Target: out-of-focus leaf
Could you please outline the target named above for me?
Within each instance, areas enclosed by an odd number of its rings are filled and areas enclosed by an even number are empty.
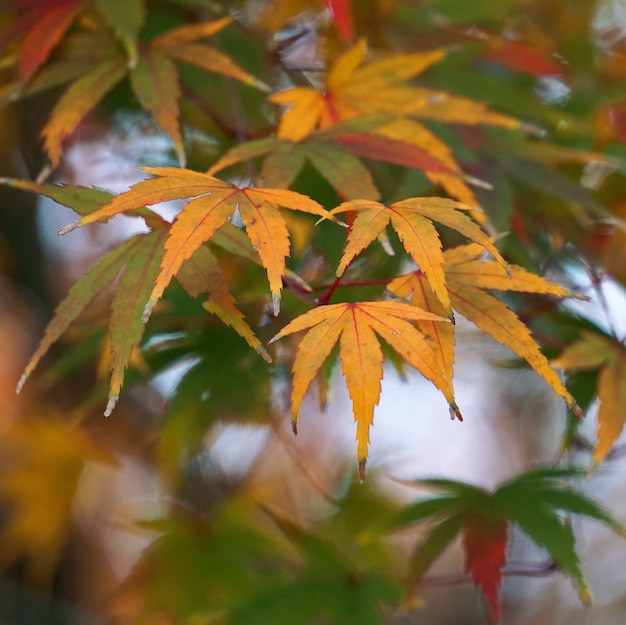
[[[122,79],[126,72],[126,61],[121,55],[119,58],[103,63],[74,81],[64,93],[54,107],[42,132],[44,146],[53,166],[57,166],[61,158],[63,142],[75,128],[88,112]]]
[[[135,65],[137,58],[137,43],[140,31],[145,21],[145,11],[144,0],[95,0],[95,4],[104,15],[108,22],[127,50],[131,65]]]
[[[549,554],[559,566],[560,570],[571,578],[583,602],[589,602],[590,594],[580,568],[573,534],[567,520],[560,516],[561,512],[586,516],[603,522],[620,535],[624,535],[626,530],[606,512],[590,499],[570,487],[563,479],[578,475],[577,471],[554,469],[541,469],[520,476],[503,484],[491,493],[471,485],[450,480],[416,480],[413,484],[418,488],[426,487],[438,491],[438,497],[410,504],[398,512],[391,526],[402,527],[430,520],[431,526],[426,536],[417,546],[409,561],[409,583],[416,584],[435,560],[458,534],[462,534],[466,570],[481,591],[489,608],[491,619],[497,621],[502,619],[499,592],[503,568],[506,562],[506,549],[508,526],[516,525]]]
[[[130,83],[137,98],[145,110],[152,114],[155,120],[171,139],[180,162],[184,167],[185,159],[183,141],[178,119],[180,91],[177,69],[174,62],[162,51],[155,47],[149,47],[142,53],[130,74]]]
[[[623,430],[626,419],[626,351],[621,343],[607,337],[588,331],[583,331],[580,339],[566,348],[560,356],[552,361],[553,366],[564,370],[579,369],[595,369],[599,370],[596,393],[600,402],[597,418],[598,422],[597,441],[594,453],[594,461],[599,463],[604,459]]]
[[[27,575],[33,583],[50,586],[53,574],[67,545],[74,521],[71,505],[84,464],[90,461],[112,463],[113,459],[82,431],[65,423],[42,406],[47,415],[32,416],[16,421],[0,441],[3,474],[0,483],[0,501],[8,513],[0,527],[2,546],[0,553],[0,568],[4,568],[25,557]]]
[[[26,83],[47,60],[54,47],[61,41],[66,33],[83,8],[83,0],[54,0],[44,3],[39,3],[33,6],[28,20],[30,24],[22,42],[19,67],[20,79]]]

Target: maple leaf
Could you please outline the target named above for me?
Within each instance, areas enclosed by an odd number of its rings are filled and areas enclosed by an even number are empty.
[[[232,327],[266,362],[271,362],[271,358],[245,320],[243,315],[237,307],[237,302],[230,292],[229,285],[221,270],[217,259],[207,246],[203,245],[194,252],[193,256],[182,265],[176,277],[188,294],[193,297],[203,294],[209,294],[209,299],[204,303],[204,308],[215,315],[225,324]]]
[[[411,89],[397,84],[415,76],[443,58],[446,54],[440,49],[424,52],[391,55],[359,68],[365,57],[366,42],[362,39],[340,56],[327,74],[323,90],[306,87],[295,87],[270,95],[271,102],[290,106],[282,115],[278,130],[278,137],[296,142],[308,136],[316,127],[325,128],[340,120],[382,113],[402,114],[408,105],[414,106],[414,95]]]
[[[485,252],[481,245],[473,243],[444,251],[443,271],[452,308],[528,363],[579,416],[583,416],[580,409],[532,337],[528,328],[504,302],[489,294],[485,290],[524,292],[563,297],[587,298],[561,286],[552,283],[515,265],[508,265],[505,270],[499,262],[478,259]],[[410,298],[411,303],[435,314],[442,314],[444,310],[431,285],[420,270],[395,278],[386,289],[397,297]],[[450,378],[453,374],[454,352],[454,330],[445,326],[418,321],[419,328],[429,337],[440,366]]]
[[[29,580],[44,587],[50,587],[53,581],[55,570],[69,541],[74,523],[72,502],[86,461],[113,464],[113,458],[81,430],[66,423],[48,406],[32,406],[42,412],[18,419],[4,432],[0,442],[0,449],[3,459],[3,475],[0,484],[0,500],[6,513],[0,531],[3,547],[0,556],[0,566],[3,570],[21,560],[24,565],[24,573]]]
[[[0,49],[22,36],[19,58],[19,78],[25,84],[47,60],[55,47],[62,39],[83,8],[83,0],[51,0],[47,2],[30,2],[26,0],[14,0],[12,10],[17,13],[17,19],[11,26],[4,31],[0,37]]]
[[[444,225],[479,243],[503,264],[505,262],[487,235],[468,217],[462,211],[471,210],[468,206],[449,199],[425,197],[423,198],[410,198],[387,206],[378,202],[357,200],[345,202],[331,211],[333,215],[348,211],[354,211],[358,214],[352,223],[345,249],[337,270],[337,275],[341,276],[353,259],[357,255],[383,233],[388,224],[392,225],[408,253],[425,275],[435,293],[449,314],[450,303],[443,266],[444,260],[440,239],[433,221]]]
[[[365,468],[369,438],[369,429],[373,422],[374,408],[378,403],[381,390],[380,381],[383,376],[383,356],[377,335],[381,336],[405,361],[418,370],[441,390],[450,404],[456,406],[449,381],[438,366],[432,351],[425,338],[408,320],[426,320],[445,322],[449,320],[400,302],[359,302],[327,305],[313,309],[294,319],[273,338],[272,342],[292,333],[309,330],[299,344],[293,367],[292,418],[295,431],[300,407],[308,388],[336,343],[339,342],[339,354],[346,383],[353,406],[354,418],[357,423],[357,458],[362,476]]]
[[[343,40],[348,42],[353,39],[354,29],[353,25],[351,0],[324,0],[324,2],[330,11],[337,31]]]
[[[598,376],[596,393],[600,402],[597,418],[597,441],[594,451],[594,460],[597,464],[604,459],[623,430],[626,419],[626,350],[623,344],[609,337],[588,331],[583,331],[580,339],[567,347],[559,357],[551,361],[553,366],[563,370],[581,369],[598,369]]]
[[[408,486],[437,490],[437,496],[415,502],[400,510],[391,522],[393,528],[405,527],[432,519],[427,534],[411,555],[409,563],[409,586],[417,584],[431,565],[461,532],[466,571],[483,594],[493,621],[501,620],[499,592],[506,555],[507,534],[510,525],[516,525],[550,556],[562,572],[572,580],[583,602],[590,602],[590,593],[581,570],[569,522],[562,514],[577,514],[601,521],[621,536],[626,536],[626,529],[586,496],[573,490],[564,480],[579,476],[583,473],[577,470],[537,469],[500,485],[493,493],[466,483],[444,479],[431,479],[402,482]]]
[[[289,233],[278,207],[301,211],[331,219],[335,218],[318,203],[306,196],[289,190],[245,187],[241,188],[208,175],[190,170],[167,168],[145,168],[144,171],[157,177],[140,182],[97,211],[85,216],[79,221],[65,228],[61,232],[68,232],[74,228],[122,213],[173,199],[195,198],[188,202],[178,215],[170,228],[160,272],[156,280],[143,316],[144,322],[148,318],[156,303],[185,260],[191,257],[201,244],[209,240],[231,217],[238,210],[249,238],[267,272],[275,315],[279,312],[282,281],[285,271],[285,260],[289,253]]]
[[[521,124],[513,118],[493,112],[483,103],[455,96],[443,91],[407,86],[405,81],[418,75],[444,58],[445,52],[441,49],[405,54],[393,54],[360,67],[365,57],[367,43],[362,38],[351,48],[342,54],[328,72],[324,84],[319,90],[311,87],[295,87],[270,95],[270,101],[289,107],[281,116],[278,131],[278,137],[296,142],[305,138],[316,128],[325,128],[339,121],[382,113],[391,113],[397,116],[409,115],[461,124],[484,124],[515,128]]]
[[[458,169],[439,159],[419,146],[396,138],[370,132],[371,128],[386,122],[388,116],[374,116],[338,123],[324,131],[317,132],[297,143],[277,137],[269,137],[237,145],[221,157],[207,172],[212,175],[235,164],[261,156],[266,156],[261,171],[261,177],[268,186],[289,188],[307,161],[311,163],[337,192],[342,199],[378,199],[380,195],[367,168],[360,162],[359,157],[396,164],[452,177],[464,175]]]
[[[439,185],[453,198],[471,207],[477,207],[479,204],[473,192],[466,182],[470,181],[477,183],[476,179],[464,175],[462,170],[455,160],[451,148],[422,124],[412,119],[401,117],[375,128],[372,133],[391,140],[404,142],[428,154],[449,168],[450,172],[438,171],[433,168],[423,168],[426,176],[434,184]],[[485,223],[486,215],[481,211],[472,209],[471,216],[480,223]]]
[[[124,47],[120,46],[117,38],[101,24],[80,39],[84,44],[79,51],[74,45],[59,46],[63,53],[46,76],[46,67],[41,67],[47,57],[40,51],[36,68],[41,68],[42,78],[33,88],[39,90],[71,81],[53,108],[41,133],[46,151],[53,167],[59,164],[64,140],[74,131],[80,121],[119,83],[127,76],[137,100],[171,139],[181,165],[186,161],[179,121],[179,101],[181,96],[177,62],[192,64],[206,71],[230,77],[265,91],[270,90],[266,85],[241,68],[227,55],[201,42],[226,27],[233,19],[227,18],[181,26],[157,35],[144,44],[138,46],[137,39],[143,20],[143,3],[139,0],[128,2],[98,0],[98,4]],[[27,86],[10,89],[11,97],[33,93]],[[67,2],[66,11],[78,12],[82,5]],[[65,33],[57,28],[54,41],[58,43]],[[77,52],[83,58],[76,61]],[[70,41],[79,41],[74,35]]]

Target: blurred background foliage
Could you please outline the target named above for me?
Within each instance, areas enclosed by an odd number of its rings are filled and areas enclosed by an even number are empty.
[[[401,582],[409,537],[389,533],[388,519],[402,506],[391,491],[377,488],[376,471],[360,486],[351,463],[314,437],[295,446],[285,429],[288,370],[268,367],[243,341],[174,284],[168,291],[163,312],[151,322],[131,365],[119,407],[107,421],[101,415],[107,392],[107,296],[99,297],[55,347],[19,397],[14,388],[47,320],[67,289],[119,237],[95,225],[82,237],[54,243],[49,234],[72,219],[34,196],[5,186],[0,188],[0,618],[3,625],[109,623],[270,624],[422,622],[419,597],[405,596]],[[463,171],[493,186],[473,190],[501,237],[499,247],[508,260],[596,295],[608,280],[626,286],[626,184],[626,4],[620,0],[354,0],[345,4],[310,0],[145,0],[133,0],[128,7],[146,9],[141,41],[180,24],[233,15],[234,23],[213,42],[254,76],[276,87],[303,84],[362,36],[378,51],[405,52],[445,46],[448,56],[419,78],[419,84],[475,99],[524,122],[518,131],[427,122],[428,129],[450,146]],[[136,166],[177,163],[169,142],[141,112],[126,82],[121,82],[69,137],[52,179],[120,191],[134,181]],[[38,1],[6,0],[0,3],[0,174],[30,180],[47,171],[38,136],[69,75],[40,70],[16,97],[15,58],[24,36],[20,29],[37,11]],[[181,120],[189,168],[205,169],[230,147],[273,131],[278,113],[261,90],[184,65],[181,76]],[[623,340],[615,326],[593,322],[543,300],[517,297],[512,302],[552,357],[587,331]],[[342,231],[313,231],[310,219],[292,217],[294,253],[288,268],[312,284],[330,283],[344,243]],[[228,279],[238,285],[239,303],[264,343],[281,328],[268,314],[263,270],[227,249],[213,246]],[[384,198],[441,193],[422,172],[376,161],[366,161]],[[401,271],[402,255],[390,256],[382,248],[370,249],[367,267],[352,266],[351,279],[380,280]],[[339,201],[336,192],[311,166],[305,166],[293,186],[330,208]],[[583,409],[596,397],[597,370],[573,375],[569,387]],[[291,317],[307,309],[302,300],[286,289],[282,308]],[[55,8],[87,5],[86,21],[105,2],[54,1]],[[572,418],[563,449],[583,445]],[[64,57],[67,42],[51,58],[74,60],[79,71],[80,53]],[[369,297],[375,286],[354,289],[347,298]],[[625,315],[599,298],[609,319]],[[244,179],[255,175],[249,162],[236,172]],[[335,22],[328,7],[344,7]],[[446,245],[459,242],[446,230]]]

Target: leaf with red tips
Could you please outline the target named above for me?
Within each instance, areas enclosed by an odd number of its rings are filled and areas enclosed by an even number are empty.
[[[502,617],[500,601],[500,588],[502,576],[502,569],[506,560],[506,553],[508,522],[505,518],[491,519],[475,513],[466,519],[463,529],[463,547],[465,554],[465,566],[473,581],[480,589],[489,608],[490,619],[495,622],[500,621]]]
[[[424,320],[443,322],[447,320],[426,311],[399,302],[361,302],[326,305],[313,309],[294,319],[273,338],[272,342],[289,334],[309,330],[301,342],[293,365],[292,420],[296,422],[303,399],[316,375],[337,342],[344,375],[353,406],[354,418],[357,423],[357,459],[362,470],[365,465],[369,440],[369,429],[373,422],[374,408],[378,404],[381,387],[383,356],[377,335],[381,337],[407,362],[430,380],[448,396],[452,394],[448,382],[436,363],[431,349],[424,337],[409,321]]]

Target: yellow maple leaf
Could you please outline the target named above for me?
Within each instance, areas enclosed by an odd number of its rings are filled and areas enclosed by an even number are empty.
[[[374,408],[378,404],[381,390],[380,381],[383,376],[383,354],[376,334],[380,335],[405,361],[418,370],[441,390],[449,403],[455,407],[453,392],[449,381],[440,367],[426,338],[410,321],[425,320],[447,323],[447,319],[404,303],[383,301],[333,304],[315,308],[294,319],[273,338],[272,342],[292,333],[309,330],[299,344],[293,367],[292,414],[294,429],[303,399],[317,373],[329,355],[335,344],[339,341],[339,354],[346,383],[353,406],[354,418],[357,423],[357,454],[361,475],[364,471],[369,440],[369,429],[373,422]]]
[[[608,337],[584,330],[580,339],[565,349],[559,357],[552,360],[552,365],[560,369],[568,370],[579,369],[599,369],[596,393],[600,403],[597,418],[598,423],[597,434],[597,441],[594,451],[594,461],[599,464],[606,456],[623,430],[626,419],[626,350],[622,344]]]
[[[0,484],[0,501],[7,514],[0,531],[0,569],[12,564],[24,557],[26,575],[35,582],[46,586],[52,582],[54,571],[65,549],[73,522],[72,502],[84,464],[88,461],[112,463],[114,459],[96,444],[81,430],[63,422],[47,408],[45,415],[33,415],[16,421],[4,438],[0,442],[0,450],[5,463]]]
[[[492,111],[483,103],[466,98],[455,96],[444,91],[408,86],[406,81],[420,74],[446,56],[442,48],[405,54],[392,54],[363,65],[366,52],[366,41],[362,39],[342,54],[328,72],[324,83],[319,89],[312,87],[294,87],[271,95],[269,101],[289,107],[282,115],[278,130],[278,137],[295,142],[303,140],[316,128],[325,128],[339,121],[383,113],[388,113],[403,116],[407,115],[462,124],[483,124],[514,128],[521,126],[518,120]]]
[[[305,195],[290,190],[246,187],[242,188],[205,174],[186,169],[159,167],[143,170],[157,177],[142,181],[101,208],[63,229],[60,233],[66,233],[77,227],[147,206],[170,200],[192,198],[177,216],[170,229],[160,270],[142,318],[145,322],[165,289],[187,259],[238,211],[253,247],[257,251],[262,264],[267,273],[275,315],[279,312],[282,281],[285,271],[285,260],[290,251],[289,235],[285,221],[280,212],[279,207],[297,210],[327,218],[335,218],[318,203]]]
[[[453,309],[523,359],[580,415],[579,409],[524,324],[504,302],[489,294],[485,290],[525,292],[563,297],[585,298],[561,286],[552,283],[515,265],[508,265],[506,270],[497,262],[478,258],[484,253],[484,248],[476,242],[445,251],[443,268],[446,278],[446,285]],[[395,278],[386,288],[394,296],[409,300],[411,304],[435,314],[442,315],[446,312],[427,279],[420,270]],[[448,383],[452,387],[455,341],[454,326],[417,320],[418,327],[430,340],[430,344],[441,369],[448,378]]]
[[[450,311],[450,298],[448,294],[443,266],[444,260],[441,242],[433,221],[444,225],[479,243],[504,265],[504,261],[488,236],[463,212],[471,209],[466,205],[444,198],[423,197],[406,199],[387,206],[376,201],[354,200],[345,202],[331,211],[332,215],[348,211],[355,211],[357,215],[352,224],[347,243],[336,274],[341,276],[353,258],[374,241],[382,233],[390,223],[397,233],[407,252],[419,266],[448,315]]]
[[[340,56],[328,73],[323,88],[319,90],[311,87],[294,87],[269,96],[272,102],[289,106],[281,118],[277,134],[280,138],[297,142],[308,136],[316,127],[325,128],[340,120],[388,112],[400,114],[408,108],[416,107],[415,96],[411,88],[401,85],[404,81],[419,74],[444,57],[445,53],[442,49],[406,54],[394,54],[360,67],[366,54],[366,41],[362,39]]]
[[[530,365],[570,407],[577,415],[582,416],[582,412],[533,338],[529,329],[506,304],[494,296],[485,291],[487,290],[524,292],[561,297],[571,297],[582,299],[586,297],[561,286],[550,282],[515,265],[508,265],[508,273],[496,262],[477,258],[483,252],[477,244],[458,247],[446,252],[444,269],[453,309],[458,312]]]

